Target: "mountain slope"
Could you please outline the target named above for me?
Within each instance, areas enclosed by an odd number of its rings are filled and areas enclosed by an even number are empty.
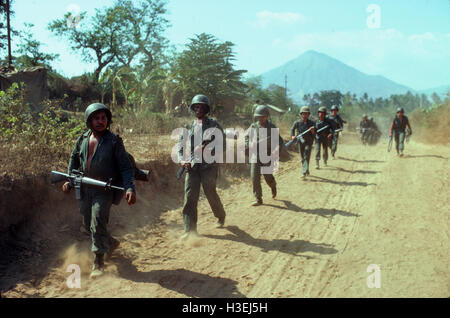
[[[366,93],[372,97],[387,97],[393,94],[402,94],[413,90],[407,87],[394,82],[382,76],[376,75],[368,75],[361,72],[354,68],[324,54],[313,51],[307,51],[307,52],[279,67],[265,73],[261,75],[263,87],[266,87],[273,83],[284,87],[285,75],[288,77],[288,88],[293,99],[300,103],[304,94],[336,89],[343,93],[350,92],[359,95]]]

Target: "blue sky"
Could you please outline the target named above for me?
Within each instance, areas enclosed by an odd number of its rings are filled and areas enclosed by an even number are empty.
[[[387,0],[383,1],[349,0],[342,1],[320,0],[315,1],[293,0],[169,0],[167,17],[172,26],[167,30],[168,40],[180,50],[195,35],[203,32],[212,34],[222,41],[230,41],[235,44],[236,68],[248,69],[250,75],[257,75],[281,65],[311,49],[327,54],[367,74],[382,75],[392,80],[415,89],[423,89],[450,84],[450,0]],[[20,29],[25,21],[34,24],[35,37],[45,45],[42,50],[60,54],[60,60],[53,64],[57,70],[67,76],[79,75],[86,71],[93,71],[94,66],[83,63],[79,54],[70,51],[68,43],[52,35],[46,28],[49,22],[64,15],[71,8],[79,9],[92,15],[96,8],[112,5],[113,0],[39,0],[14,0],[15,16],[12,23]]]

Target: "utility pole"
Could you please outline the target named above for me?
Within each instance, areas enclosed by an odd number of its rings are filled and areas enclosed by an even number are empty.
[[[7,28],[8,46],[8,66],[11,67],[12,65],[11,43],[11,39],[10,16],[10,1],[8,0],[6,0],[6,6],[7,24]]]

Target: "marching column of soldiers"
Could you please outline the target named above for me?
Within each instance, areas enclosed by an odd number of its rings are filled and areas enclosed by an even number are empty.
[[[143,171],[136,168],[134,160],[126,151],[121,138],[108,130],[113,119],[111,111],[104,104],[96,103],[88,106],[85,112],[87,131],[78,138],[71,155],[67,176],[71,177],[62,187],[63,192],[69,193],[72,188],[76,188],[82,222],[84,231],[91,236],[92,250],[95,256],[91,278],[102,275],[105,267],[104,260],[110,258],[114,250],[119,247],[120,242],[111,236],[107,228],[111,205],[119,203],[124,194],[128,204],[133,205],[136,201],[135,180],[140,180],[139,173]],[[226,213],[216,189],[219,168],[218,159],[225,149],[226,137],[219,123],[208,116],[211,108],[209,98],[204,95],[195,95],[189,107],[196,117],[190,126],[186,126],[188,133],[180,136],[178,157],[181,174],[185,172],[184,203],[182,213],[184,225],[184,232],[180,239],[186,239],[191,235],[197,234],[198,213],[197,208],[201,185],[216,220],[215,228],[224,228]],[[296,142],[301,159],[301,177],[304,181],[310,173],[309,163],[315,140],[315,149],[316,169],[320,169],[319,163],[322,156],[324,167],[328,164],[328,147],[334,160],[337,149],[339,134],[343,129],[346,122],[338,115],[339,109],[336,105],[331,107],[332,114],[327,117],[327,109],[323,107],[318,108],[318,118],[316,122],[310,119],[310,108],[304,105],[300,110],[300,119],[294,122],[290,130],[291,140],[288,144]],[[266,157],[277,158],[286,148],[279,133],[277,142],[272,142],[273,133],[279,130],[270,119],[268,106],[257,104],[253,112],[254,121],[248,129],[245,138],[245,146],[246,154],[256,142],[256,157],[250,163],[250,173],[255,201],[250,205],[257,206],[263,205],[261,182],[261,173],[270,189],[274,199],[277,195],[277,183],[272,173],[262,172],[263,168],[270,166],[274,162],[263,162],[261,156],[264,152]],[[412,135],[411,127],[403,109],[399,108],[389,130],[390,137],[395,139],[397,154],[403,156],[406,127]],[[359,128],[363,144],[370,144],[379,137],[380,133],[372,118],[364,115]],[[218,157],[214,146],[211,153],[213,160],[205,160],[204,151],[215,138],[222,142],[222,152]],[[187,160],[183,155],[182,142],[190,142],[188,149],[191,156]],[[86,187],[80,188],[81,180],[85,177],[90,180],[88,184],[95,184],[94,188]],[[114,192],[112,184],[121,186],[122,192]],[[214,132],[209,139],[204,136],[211,128]],[[252,129],[257,134],[251,141],[249,133]],[[72,177],[75,172],[79,177],[75,183]],[[260,132],[265,129],[267,133],[261,139]],[[200,153],[200,157],[191,158],[193,153]],[[200,144],[196,144],[196,138],[200,138]]]

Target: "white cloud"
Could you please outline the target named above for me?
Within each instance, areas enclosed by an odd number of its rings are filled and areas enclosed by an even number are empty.
[[[290,12],[273,12],[266,10],[256,13],[257,21],[251,23],[252,26],[258,28],[264,28],[271,24],[292,25],[298,23],[305,23],[309,20],[306,17],[298,13]]]

